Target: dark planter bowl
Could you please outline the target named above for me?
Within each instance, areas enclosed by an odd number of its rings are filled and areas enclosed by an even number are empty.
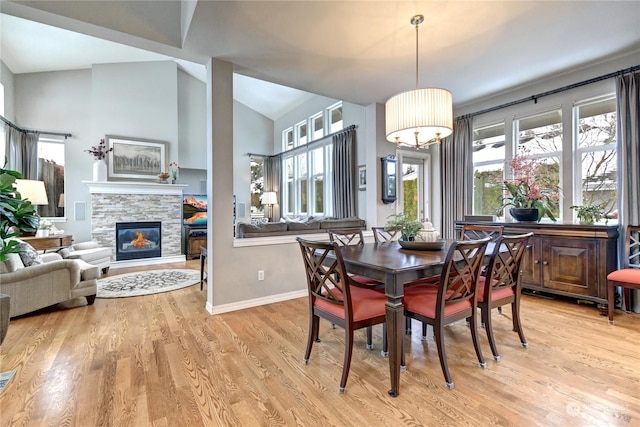
[[[514,219],[519,222],[538,222],[539,218],[539,210],[536,208],[510,208],[509,212]]]

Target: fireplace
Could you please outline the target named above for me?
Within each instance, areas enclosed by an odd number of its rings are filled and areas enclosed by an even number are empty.
[[[146,258],[161,257],[161,221],[155,222],[120,222],[116,223],[116,261]]]

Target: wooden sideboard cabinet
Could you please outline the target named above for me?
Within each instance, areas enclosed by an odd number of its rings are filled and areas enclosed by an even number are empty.
[[[530,246],[525,253],[522,264],[522,282],[523,288],[554,294],[567,296],[595,302],[602,308],[607,305],[607,274],[617,268],[617,249],[618,225],[588,225],[553,223],[490,223],[504,226],[504,234],[519,234],[533,232],[534,236],[529,241]],[[480,222],[461,221],[455,224],[459,232],[463,224],[489,224]]]
[[[186,259],[200,258],[201,246],[207,247],[207,225],[202,225],[192,226],[188,225],[184,225],[183,228],[184,254],[186,255]]]

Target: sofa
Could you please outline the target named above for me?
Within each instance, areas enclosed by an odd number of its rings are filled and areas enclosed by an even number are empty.
[[[362,230],[366,229],[366,224],[364,220],[356,217],[336,219],[337,218],[316,218],[311,217],[307,218],[291,220],[284,219],[279,222],[271,222],[260,224],[242,223],[238,223],[236,229],[236,238],[240,239],[244,238],[267,237],[287,235],[295,235],[317,233],[325,233],[331,229],[338,229],[342,230],[347,229],[358,229]]]
[[[109,269],[111,260],[112,252],[111,248],[101,247],[96,241],[89,241],[75,244],[58,252],[64,259],[81,260],[89,264],[97,266],[106,274]]]
[[[63,259],[58,253],[47,253],[39,255],[42,264],[26,266],[19,254],[11,253],[6,255],[6,260],[0,263],[0,293],[10,296],[9,317],[14,317],[41,309],[62,302],[81,297],[86,297],[88,304],[93,304],[97,291],[97,280],[100,275],[100,268],[80,260]]]

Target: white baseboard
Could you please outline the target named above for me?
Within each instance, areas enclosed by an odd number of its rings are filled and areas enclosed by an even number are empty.
[[[186,259],[185,255],[179,255],[177,256],[172,256],[152,258],[146,258],[130,260],[116,261],[111,262],[110,267],[114,269],[132,267],[136,267],[150,265],[163,264],[177,262],[184,262]]]
[[[307,296],[307,289],[296,291],[259,298],[215,306],[211,306],[208,301],[206,305],[206,310],[212,315],[225,313],[258,306],[294,299]]]

